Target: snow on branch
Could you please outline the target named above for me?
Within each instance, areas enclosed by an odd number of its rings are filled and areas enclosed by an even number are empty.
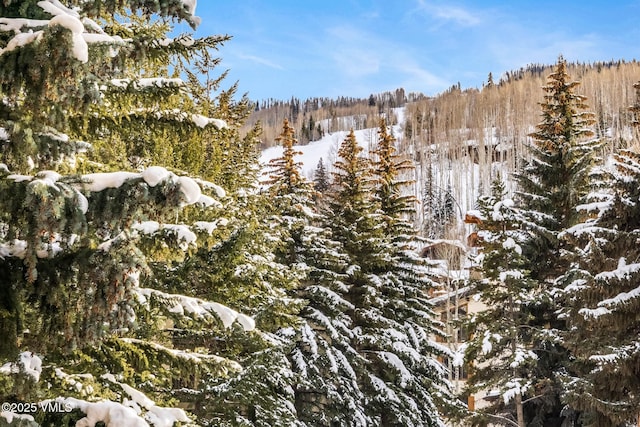
[[[130,86],[137,89],[152,87],[156,87],[160,88],[165,87],[181,87],[185,86],[185,82],[179,78],[174,78],[154,77],[152,78],[147,78],[131,79],[127,78],[121,79],[112,79],[108,82],[113,86],[119,88],[126,88]]]
[[[606,281],[612,279],[616,279],[621,280],[627,278],[632,274],[640,271],[640,263],[635,263],[627,265],[625,258],[620,258],[618,263],[618,267],[614,270],[600,273],[595,276],[596,280],[602,280]],[[608,304],[603,301],[601,304]]]
[[[228,127],[227,123],[221,119],[212,118],[199,114],[187,113],[179,109],[161,110],[150,108],[138,108],[125,114],[129,116],[142,115],[149,115],[154,117],[157,119],[174,120],[178,122],[189,122],[199,128],[203,129],[212,124],[216,129],[227,129]]]
[[[35,382],[39,381],[42,370],[42,361],[40,357],[29,351],[20,353],[18,362],[8,362],[0,367],[0,374],[4,374],[8,375],[23,372],[32,378]]]
[[[378,353],[379,358],[388,366],[398,373],[400,377],[400,387],[405,388],[409,385],[408,384],[414,380],[413,374],[407,369],[405,365],[396,354],[390,352],[382,351]]]
[[[81,178],[84,183],[83,188],[90,192],[98,192],[108,188],[117,188],[121,186],[129,180],[142,178],[149,186],[154,187],[163,182],[176,182],[179,186],[183,194],[185,201],[185,205],[195,204],[198,203],[206,207],[220,204],[216,200],[207,195],[203,195],[199,182],[203,182],[187,176],[178,176],[162,167],[156,166],[152,166],[139,173],[122,171],[102,173],[97,173],[82,175]],[[213,184],[208,183],[212,186],[216,186],[215,190],[217,194],[224,194],[224,190]]]
[[[578,312],[586,318],[598,318],[605,315],[611,314],[615,307],[628,303],[629,301],[640,297],[640,286],[629,291],[618,293],[616,296],[600,301],[595,309],[583,308]],[[628,280],[632,274],[640,272],[640,263],[626,264],[626,259],[623,257],[619,259],[618,266],[615,270],[602,272],[596,275],[595,278],[602,281],[617,280]]]
[[[147,305],[152,297],[162,301],[170,313],[190,316],[196,319],[203,318],[210,318],[214,316],[222,322],[225,328],[229,327],[236,321],[243,327],[245,331],[250,331],[255,329],[255,321],[250,317],[221,304],[183,295],[175,294],[170,294],[150,288],[138,288],[136,290],[140,303]]]
[[[532,386],[531,381],[525,381],[524,383],[522,378],[515,378],[506,382],[505,386],[508,388],[504,391],[502,396],[504,401],[505,405],[508,405],[511,400],[517,395],[523,396]]]
[[[83,63],[89,62],[88,43],[101,43],[124,44],[124,40],[118,36],[107,35],[98,24],[89,18],[81,18],[78,12],[65,6],[57,0],[43,0],[36,4],[54,17],[49,20],[35,20],[20,18],[0,18],[0,31],[11,32],[15,34],[4,49],[0,49],[0,55],[14,50],[40,39],[44,35],[44,30],[33,31],[34,28],[52,27],[59,26],[68,29],[72,34],[72,46],[71,53],[77,60]],[[91,28],[95,33],[86,32],[85,25]]]
[[[62,407],[73,409],[78,409],[87,415],[75,423],[76,427],[92,427],[101,422],[107,427],[149,427],[149,425],[157,427],[171,427],[177,422],[191,422],[184,411],[178,408],[166,408],[158,407],[142,393],[129,387],[130,391],[136,392],[131,395],[132,400],[125,399],[124,403],[108,401],[91,402],[70,397],[61,397],[53,400]],[[142,416],[141,406],[146,409],[146,413]],[[148,408],[140,404],[137,400],[148,405]],[[121,385],[126,392],[125,383]]]
[[[186,252],[190,245],[195,244],[197,237],[195,233],[186,225],[182,224],[160,224],[155,221],[147,221],[135,224],[131,228],[146,235],[153,235],[164,232],[175,236],[178,241],[179,248]]]
[[[188,362],[199,364],[211,361],[217,364],[225,364],[230,370],[241,371],[242,369],[241,365],[236,362],[216,355],[197,353],[184,350],[169,348],[157,343],[133,338],[119,338],[124,342],[136,345],[145,346],[149,347],[156,351],[168,354],[173,357],[181,359]]]

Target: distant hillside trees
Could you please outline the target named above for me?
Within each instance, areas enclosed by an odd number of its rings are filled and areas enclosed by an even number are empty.
[[[245,125],[248,130],[259,121],[263,129],[262,140],[262,148],[267,148],[273,145],[281,124],[285,118],[289,121],[294,130],[296,138],[301,145],[319,139],[327,133],[352,129],[356,130],[376,127],[378,118],[383,113],[389,118],[393,117],[392,109],[405,106],[407,102],[411,102],[425,97],[419,94],[406,94],[404,89],[400,88],[392,92],[385,92],[378,94],[372,94],[367,98],[357,98],[342,96],[334,99],[330,98],[313,98],[302,100],[294,97],[286,101],[271,99],[256,102],[253,113]],[[396,124],[394,120],[389,120],[391,124]]]
[[[412,157],[417,165],[417,194],[427,193],[429,185],[437,184],[442,189],[449,181],[453,189],[453,197],[460,206],[472,208],[478,197],[488,190],[498,171],[508,175],[519,169],[521,160],[531,157],[527,147],[530,142],[530,134],[538,123],[539,111],[538,102],[543,102],[543,93],[539,90],[545,83],[546,76],[553,70],[551,66],[533,65],[498,77],[492,74],[493,84],[486,84],[481,88],[460,89],[455,86],[436,96],[423,98],[406,104],[403,138],[399,142],[399,151]],[[613,61],[593,64],[567,63],[567,71],[579,81],[581,93],[590,100],[590,107],[596,121],[591,128],[597,137],[605,140],[605,144],[599,149],[602,156],[635,143],[632,127],[633,116],[627,108],[635,102],[634,83],[640,80],[640,62]],[[506,193],[513,193],[513,186],[507,181]]]

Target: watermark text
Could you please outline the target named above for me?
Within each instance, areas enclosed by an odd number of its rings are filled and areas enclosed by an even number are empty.
[[[56,413],[71,412],[75,407],[69,403],[52,400],[46,400],[48,401],[36,402],[3,402],[1,405],[1,412],[10,412],[18,414],[32,414],[38,412]]]

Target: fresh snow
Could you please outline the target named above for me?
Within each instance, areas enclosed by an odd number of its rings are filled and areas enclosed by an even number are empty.
[[[182,2],[186,10],[192,15],[194,16],[197,3],[197,0],[182,0]]]
[[[510,364],[510,368],[516,368],[520,366],[528,360],[537,360],[538,356],[532,351],[527,349],[517,348],[513,356],[513,360]]]
[[[400,374],[400,387],[406,388],[413,378],[414,377],[397,355],[393,353],[384,351],[378,353],[380,358],[388,365],[392,367],[396,371]]]
[[[133,179],[140,178],[142,174],[137,173],[122,171],[117,172],[97,173],[87,174],[82,176],[82,180],[85,181],[84,187],[87,191],[94,192],[102,191],[108,188],[119,188],[127,181]]]
[[[229,360],[219,356],[211,354],[205,354],[182,350],[175,349],[166,347],[154,342],[147,341],[131,338],[122,338],[122,341],[134,344],[139,344],[144,346],[148,346],[160,352],[163,352],[169,354],[174,357],[187,361],[197,363],[202,363],[206,360],[225,364],[232,370],[237,372],[242,371],[241,365],[234,361]],[[116,382],[116,381],[112,374],[104,374],[102,377],[112,382]]]
[[[166,168],[157,166],[150,166],[144,170],[141,174],[142,177],[149,186],[154,187],[160,183],[170,178],[172,174]]]
[[[496,333],[492,333],[488,331],[485,331],[485,334],[483,338],[482,345],[482,353],[486,355],[487,354],[491,353],[493,350],[493,345],[492,341],[495,342],[499,342],[503,339],[501,335]]]
[[[176,236],[179,248],[185,251],[197,241],[197,236],[187,225],[181,224],[161,224],[155,221],[145,221],[143,222],[137,223],[132,226],[133,229],[145,235],[152,235],[161,231],[165,231]]]
[[[228,127],[225,121],[220,119],[212,118],[198,114],[191,114],[191,120],[197,127],[204,128],[210,124],[212,124],[219,129],[223,129]]]
[[[179,408],[170,408],[160,407],[153,405],[145,415],[145,419],[154,427],[173,427],[176,422],[189,422],[191,421],[183,410]]]
[[[68,13],[51,2],[45,1],[39,1],[38,5],[50,13],[55,15],[49,22],[48,26],[61,26],[66,28],[72,32],[72,54],[79,62],[86,63],[88,60],[88,44],[82,35],[85,30],[84,25],[77,16],[77,14]],[[48,6],[53,4],[53,7]]]
[[[211,188],[219,195],[225,196],[226,194],[222,188],[214,184],[199,180],[186,176],[178,176],[162,167],[156,166],[150,166],[140,173],[123,171],[95,173],[82,175],[83,186],[86,191],[93,192],[97,192],[102,191],[108,188],[118,188],[130,180],[142,178],[149,186],[154,187],[167,180],[176,181],[179,185],[185,200],[185,205],[200,203],[206,207],[213,206],[221,206],[218,201],[209,196],[202,194],[201,184],[207,188]],[[11,179],[17,182],[27,180],[32,180],[33,177],[25,175],[10,175],[6,178]]]
[[[197,178],[193,179],[199,184],[201,188],[205,189],[209,189],[213,190],[217,197],[220,198],[225,198],[226,196],[226,192],[223,188],[218,185],[208,181]]]
[[[306,145],[295,145],[293,149],[303,154],[296,156],[296,161],[302,163],[301,167],[301,171],[304,176],[311,178],[321,157],[328,172],[337,159],[337,152],[340,145],[350,132],[346,131],[339,131],[333,133],[327,134],[319,140],[311,142]],[[357,142],[365,149],[363,155],[374,149],[377,143],[377,128],[368,128],[370,129],[354,130]],[[282,156],[282,146],[275,146],[267,149],[261,153],[260,162],[265,169],[271,160]]]
[[[526,391],[528,389],[532,386],[530,383],[521,384],[522,378],[514,378],[513,380],[507,381],[505,385],[507,389],[502,396],[504,400],[505,405],[508,405],[511,400],[518,394],[522,396]]]
[[[502,247],[507,250],[512,250],[518,254],[522,254],[522,250],[520,246],[515,242],[513,238],[509,237],[503,242]]]
[[[26,45],[29,44],[42,37],[44,31],[38,31],[34,32],[30,31],[26,33],[18,33],[8,42],[6,47],[0,50],[0,55],[9,52]]]
[[[198,202],[202,194],[200,187],[194,179],[186,176],[181,176],[177,178],[180,185],[180,189],[185,197],[185,202],[187,205],[192,204]]]
[[[17,420],[17,425],[22,425],[19,420],[23,420],[29,422],[34,422],[34,420],[33,416],[26,414],[18,414],[8,411],[3,411],[1,412],[0,413],[0,418],[4,418],[8,424],[12,424],[14,420]]]
[[[7,32],[12,31],[16,34],[21,33],[23,28],[30,28],[28,29],[45,27],[49,24],[49,20],[38,20],[22,18],[10,18],[2,17],[0,20],[0,31]]]
[[[87,415],[76,422],[75,427],[93,427],[99,422],[103,422],[106,427],[120,427],[124,426],[131,427],[149,427],[149,425],[143,418],[139,417],[134,409],[117,402],[108,401],[94,402],[90,402],[74,398],[69,397],[65,398],[57,398],[55,402],[59,402],[67,407],[76,408]]]
[[[198,298],[177,294],[170,294],[149,288],[136,288],[140,303],[145,304],[152,295],[162,300],[167,302],[168,311],[172,313],[183,315],[191,315],[196,318],[210,317],[213,313],[221,320],[225,328],[229,328],[235,320],[247,331],[255,330],[255,321],[250,317],[234,310],[219,303],[206,301]]]
[[[594,277],[598,280],[604,280],[617,279],[619,280],[624,279],[637,272],[640,271],[640,263],[635,263],[627,265],[625,258],[620,258],[619,260],[617,269],[600,273]]]
[[[387,386],[385,382],[376,376],[370,374],[369,377],[372,387],[377,391],[379,396],[386,401],[398,403],[400,400],[396,393],[391,389]]]
[[[185,85],[185,82],[179,78],[174,78],[155,77],[151,78],[142,78],[134,80],[126,78],[127,79],[113,79],[109,82],[114,86],[121,88],[125,88],[132,84],[135,89],[150,87],[155,87],[176,86],[180,87]]]
[[[38,382],[42,371],[42,361],[40,357],[29,351],[20,353],[18,362],[8,362],[0,367],[0,374],[4,374],[6,375],[18,373],[22,371],[31,377],[34,381]]]

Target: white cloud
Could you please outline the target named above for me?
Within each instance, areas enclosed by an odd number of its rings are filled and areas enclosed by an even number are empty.
[[[426,13],[439,21],[444,21],[453,22],[458,25],[465,27],[469,27],[476,26],[482,23],[482,19],[468,10],[454,5],[439,5],[433,4],[424,0],[418,0],[418,10]]]
[[[350,77],[359,77],[377,73],[380,69],[382,59],[376,47],[381,41],[373,41],[376,39],[371,34],[367,34],[355,28],[343,26],[344,27],[334,27],[327,30],[328,39],[323,43],[328,49],[327,53],[334,63],[337,70],[348,75]]]
[[[568,61],[586,61],[608,59],[606,52],[603,48],[607,43],[594,34],[566,34],[560,31],[548,33],[543,35],[534,29],[528,33],[510,26],[501,30],[498,37],[493,38],[486,44],[495,62],[503,65],[504,71],[511,70],[533,63],[554,64],[561,53]]]
[[[284,70],[285,68],[278,64],[266,58],[254,55],[248,54],[239,53],[235,55],[240,59],[246,60],[260,64],[271,68],[280,70]]]
[[[315,53],[325,56],[329,68],[336,72],[336,78],[332,83],[332,91],[339,90],[356,96],[368,93],[395,89],[402,87],[410,91],[438,92],[451,85],[449,81],[439,76],[429,68],[430,61],[428,57],[415,50],[415,46],[396,40],[392,40],[385,35],[349,25],[328,28],[323,39],[317,43]]]

